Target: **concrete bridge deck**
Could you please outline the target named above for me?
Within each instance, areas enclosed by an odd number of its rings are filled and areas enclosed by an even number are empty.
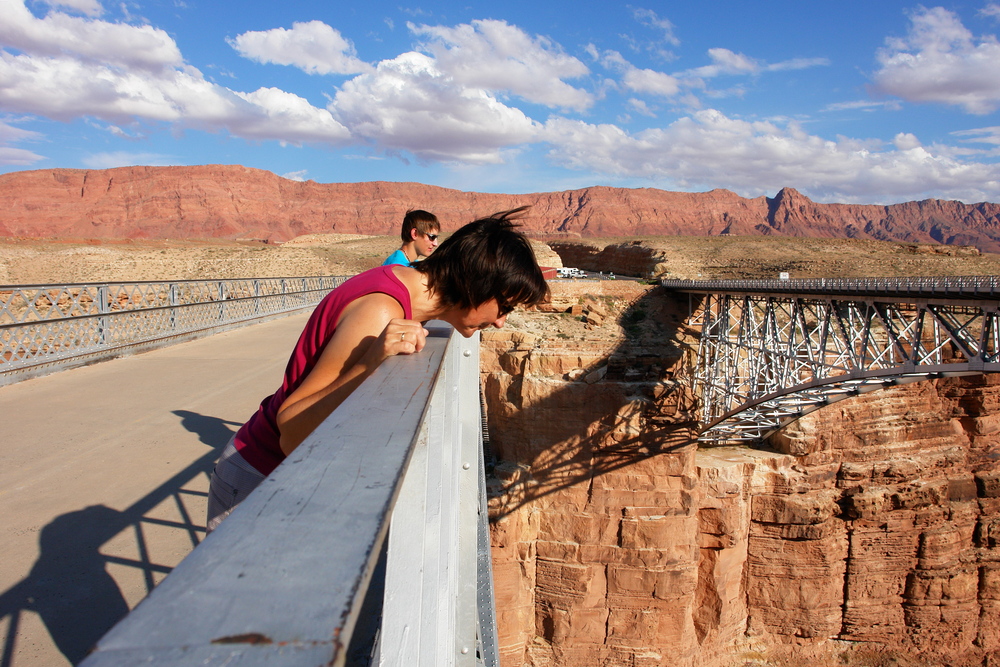
[[[152,589],[203,538],[208,473],[231,434],[277,386],[289,352],[308,316],[308,312],[142,354],[0,387],[0,542],[3,546],[0,573],[0,667],[52,667],[77,663],[109,628]]]

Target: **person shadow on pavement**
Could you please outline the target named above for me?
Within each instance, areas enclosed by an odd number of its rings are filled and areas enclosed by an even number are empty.
[[[8,635],[0,665],[13,665],[12,651],[20,612],[29,611],[38,614],[58,648],[71,663],[75,664],[82,660],[97,640],[128,612],[128,606],[116,582],[106,570],[106,561],[98,549],[127,525],[123,513],[102,505],[94,505],[58,516],[41,530],[39,538],[40,554],[28,577],[0,596],[0,616],[9,616]]]
[[[171,412],[181,418],[181,425],[190,432],[197,434],[202,442],[216,450],[216,456],[219,455],[235,431],[232,427],[239,428],[244,423],[199,414],[191,411],[178,409]],[[208,469],[208,474],[210,474],[215,461]]]
[[[18,627],[25,612],[33,612],[40,617],[56,646],[72,665],[81,662],[105,633],[130,611],[117,583],[106,568],[109,562],[143,569],[148,595],[154,584],[153,573],[167,574],[171,568],[150,562],[144,544],[139,544],[140,561],[128,561],[103,554],[99,550],[122,531],[132,528],[141,543],[142,537],[141,525],[146,514],[166,499],[174,497],[183,509],[182,495],[194,493],[183,488],[199,475],[210,475],[215,462],[238,423],[185,410],[173,410],[187,430],[196,433],[209,450],[159,486],[124,510],[118,510],[102,505],[93,505],[58,516],[40,530],[39,555],[28,576],[0,595],[0,620],[7,619],[5,640],[0,650],[0,667],[15,667]],[[193,548],[204,534],[204,517],[185,516],[181,527],[191,535]]]

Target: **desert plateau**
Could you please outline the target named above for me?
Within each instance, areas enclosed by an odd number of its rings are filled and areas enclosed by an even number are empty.
[[[1000,274],[1000,255],[971,247],[843,239],[751,236],[681,237],[654,236],[571,239],[540,236],[532,238],[540,264],[547,266],[570,266],[637,278],[726,279],[774,278],[786,271],[792,278],[987,275]],[[394,235],[308,234],[280,244],[220,239],[63,239],[0,238],[0,283],[9,285],[211,279],[321,275],[350,275],[377,265],[400,244]]]

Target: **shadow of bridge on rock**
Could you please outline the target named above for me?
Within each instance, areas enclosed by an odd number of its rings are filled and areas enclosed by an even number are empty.
[[[550,332],[540,351],[531,349],[499,351],[498,365],[521,375],[486,374],[485,387],[489,428],[489,449],[495,457],[491,494],[491,520],[496,521],[529,504],[561,491],[566,510],[580,510],[589,503],[635,504],[685,502],[682,477],[692,475],[698,426],[697,402],[690,386],[697,349],[697,332],[684,325],[692,304],[657,285],[635,299],[615,319],[624,336],[619,343],[588,359],[579,343],[563,343]],[[554,371],[570,371],[542,377],[546,364]],[[569,370],[577,356],[582,365]],[[499,333],[492,340],[511,335]],[[554,379],[561,385],[552,391]],[[596,297],[598,304],[609,299]]]

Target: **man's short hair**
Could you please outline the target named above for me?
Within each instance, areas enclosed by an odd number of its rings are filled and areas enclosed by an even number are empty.
[[[408,210],[404,217],[401,230],[401,238],[404,243],[408,243],[412,241],[411,230],[416,229],[419,234],[424,235],[435,232],[440,231],[440,223],[435,215],[425,210]]]
[[[450,236],[428,257],[413,266],[428,277],[428,285],[441,299],[444,305],[463,308],[474,308],[496,298],[503,315],[518,305],[534,305],[548,299],[548,287],[529,242],[513,222],[529,207],[520,207],[468,223]]]

